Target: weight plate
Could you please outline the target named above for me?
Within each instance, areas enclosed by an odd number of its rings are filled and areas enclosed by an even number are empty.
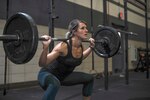
[[[22,64],[26,63],[32,59],[35,54],[36,50],[37,50],[38,40],[38,32],[37,27],[34,21],[31,16],[27,15],[29,14],[18,12],[20,13],[15,14],[11,17],[10,17],[6,23],[5,27],[4,28],[3,34],[6,35],[17,35],[21,38],[18,40],[9,40],[3,41],[4,50],[9,60],[16,64]]]
[[[95,32],[93,37],[95,40],[96,41],[101,41],[99,42],[95,42],[95,46],[94,50],[97,55],[102,57],[107,58],[114,56],[118,51],[120,47],[121,40],[119,35],[117,31],[116,30],[116,29],[106,26],[101,28],[96,32]]]

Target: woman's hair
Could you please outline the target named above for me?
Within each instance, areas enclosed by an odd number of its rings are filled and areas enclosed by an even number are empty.
[[[87,24],[86,22],[78,19],[74,19],[69,23],[68,28],[68,32],[66,34],[66,38],[71,38],[72,37],[74,32],[77,31],[78,27],[79,27],[79,23],[82,23],[80,22]]]

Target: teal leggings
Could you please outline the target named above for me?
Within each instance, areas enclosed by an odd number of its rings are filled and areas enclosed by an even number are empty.
[[[55,97],[61,85],[66,86],[70,86],[79,84],[83,84],[82,93],[83,96],[90,96],[92,94],[94,79],[92,75],[90,74],[88,74],[80,72],[74,72],[67,77],[62,81],[60,81],[53,75],[45,70],[41,70],[38,75],[38,80],[41,87],[45,90],[44,95],[42,100],[55,100]]]

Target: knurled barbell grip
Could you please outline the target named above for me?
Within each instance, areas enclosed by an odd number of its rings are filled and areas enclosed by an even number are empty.
[[[66,38],[52,38],[52,41],[65,41],[69,39]],[[45,39],[44,37],[39,37],[39,41],[47,41],[49,39]]]
[[[52,38],[53,41],[65,41],[69,39],[66,38]],[[39,41],[46,41],[48,40],[43,37],[39,37]],[[97,40],[96,39],[95,43],[101,43],[103,41]],[[84,40],[81,42],[91,42],[88,40]]]

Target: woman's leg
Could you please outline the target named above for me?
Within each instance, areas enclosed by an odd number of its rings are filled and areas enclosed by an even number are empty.
[[[83,83],[83,86],[82,93],[84,97],[88,97],[89,98],[91,96],[93,89],[94,79],[91,79],[85,83]],[[88,100],[88,99],[84,99],[87,100]]]
[[[83,97],[84,95],[84,100],[90,100],[90,97],[92,93],[94,81],[94,77],[90,74],[79,72],[74,72],[71,74],[66,78],[65,79],[65,80],[61,82],[62,85],[67,86],[75,85],[79,84],[83,84],[82,93]]]
[[[55,76],[48,72],[44,71],[43,72],[39,72],[38,78],[40,86],[45,90],[44,95],[42,99],[43,100],[55,100],[55,97],[60,86],[60,82],[59,81]]]
[[[91,100],[91,96],[86,97],[84,96],[83,95],[83,100]]]

